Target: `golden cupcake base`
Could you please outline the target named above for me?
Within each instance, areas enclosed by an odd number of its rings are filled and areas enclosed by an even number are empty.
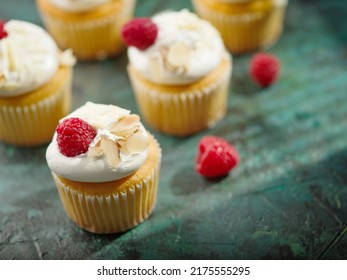
[[[276,43],[283,31],[283,25],[286,7],[286,0],[281,1],[271,0],[263,0],[245,1],[234,3],[210,0],[193,0],[194,6],[198,15],[202,18],[209,21],[220,31],[226,46],[232,53],[241,53],[268,47]]]
[[[148,156],[146,162],[133,174],[125,178],[116,181],[96,183],[88,183],[72,181],[52,173],[64,208],[69,218],[83,229],[93,233],[113,233],[125,231],[143,222],[153,211],[156,203],[161,159],[161,150],[157,141],[149,134],[150,140]]]
[[[60,67],[54,77],[44,85],[35,90],[20,96],[12,97],[0,97],[0,140],[12,144],[20,146],[35,146],[50,142],[60,119],[70,112],[71,106],[71,91],[72,69],[69,67]]]
[[[56,41],[60,48],[64,50],[70,48],[72,49],[75,56],[80,60],[98,60],[113,56],[119,53],[125,48],[121,37],[121,29],[124,24],[132,18],[136,0],[130,0],[125,1],[119,0],[114,0],[90,11],[81,13],[70,13],[59,9],[51,4],[49,0],[36,0],[37,6],[45,26],[49,32]]]
[[[229,85],[230,81],[232,65],[230,56],[226,55],[217,68],[205,77],[189,85],[181,86],[165,86],[155,84],[147,80],[129,64],[128,71],[131,82],[139,109],[144,119],[150,126],[163,133],[181,137],[187,136],[213,126],[224,117],[227,109]]]

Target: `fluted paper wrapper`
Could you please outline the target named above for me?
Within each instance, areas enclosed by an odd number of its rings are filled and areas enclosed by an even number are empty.
[[[204,1],[198,0],[193,0],[194,6],[198,15],[204,19],[212,23],[220,32],[227,48],[233,53],[241,53],[262,48],[267,48],[275,44],[281,35],[283,30],[283,25],[286,5],[275,5],[272,9],[267,12],[246,13],[238,15],[223,13],[213,10],[204,4]]]
[[[167,91],[168,87],[157,86],[152,83],[145,82],[135,71],[129,64],[128,71],[129,75],[139,109],[146,122],[152,127],[161,132],[167,134],[181,137],[188,136],[208,128],[212,127],[225,116],[228,102],[228,95],[231,72],[231,63],[229,60],[227,66],[221,73],[217,79],[213,80],[210,84],[196,87],[191,91],[183,89],[182,92],[174,93]]]
[[[71,105],[71,83],[72,69],[59,69],[54,81],[50,81],[45,85],[25,95],[11,98],[7,97],[0,98],[0,140],[12,144],[20,146],[35,146],[50,142],[54,133],[56,127],[60,119],[69,113]]]
[[[40,14],[46,28],[62,49],[71,48],[75,56],[80,60],[99,60],[116,55],[124,49],[124,44],[121,37],[121,27],[132,18],[134,8],[135,4],[135,0],[129,0],[124,2],[124,7],[115,14],[111,11],[103,17],[93,18],[82,20],[78,20],[78,15],[76,15],[76,20],[65,21],[64,18],[60,18],[49,13],[49,11],[39,5]]]
[[[57,187],[62,204],[69,218],[79,226],[88,231],[94,233],[115,233],[125,231],[132,228],[141,223],[153,212],[157,198],[158,186],[160,167],[160,158],[155,167],[146,178],[141,179],[133,185],[124,190],[115,192],[111,194],[99,195],[88,194],[64,184],[56,174],[52,173]]]

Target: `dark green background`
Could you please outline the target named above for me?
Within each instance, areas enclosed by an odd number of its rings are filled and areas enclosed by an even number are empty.
[[[227,117],[214,128],[185,139],[173,138],[154,132],[163,149],[163,158],[157,206],[153,215],[141,225],[123,234],[101,236],[84,232],[69,221],[64,212],[45,160],[46,146],[25,150],[0,143],[0,259],[347,259],[347,253],[347,70],[347,6],[344,0],[292,0],[287,10],[284,33],[279,42],[269,50],[278,56],[283,66],[279,82],[264,91],[251,82],[248,75],[249,54],[235,57]],[[80,63],[76,66],[73,87],[73,108],[79,107],[88,100],[101,103],[112,103],[138,112],[126,72],[127,58],[125,53],[120,57],[100,63]],[[194,172],[194,159],[198,141],[205,134],[223,136],[236,146],[241,156],[241,163],[229,176],[217,181],[207,181]],[[41,25],[33,0],[0,0],[0,18],[26,20]],[[139,0],[135,15],[148,16],[164,9],[192,8],[189,0],[176,1]]]

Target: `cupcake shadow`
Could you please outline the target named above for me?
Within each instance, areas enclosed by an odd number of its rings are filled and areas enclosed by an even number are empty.
[[[233,67],[233,71],[231,83],[231,93],[244,97],[252,97],[262,91],[251,79],[249,72],[249,66],[251,55],[249,54],[247,55],[242,55],[234,56],[233,62],[234,66]]]
[[[171,181],[169,182],[169,186],[172,191],[174,195],[179,196],[192,194],[202,192],[208,189],[225,178],[225,176],[212,179],[208,179],[196,173],[193,167],[189,165],[180,167],[172,177]]]

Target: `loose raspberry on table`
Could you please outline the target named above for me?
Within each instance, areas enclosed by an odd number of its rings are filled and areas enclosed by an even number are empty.
[[[259,85],[264,88],[269,86],[274,83],[277,79],[279,75],[280,69],[280,63],[278,59],[274,55],[267,53],[263,52],[259,52],[254,55],[251,59],[250,66],[250,75],[253,80]]]
[[[79,118],[73,117],[64,120],[63,122],[59,124],[56,130],[57,134],[57,141],[60,152],[64,155],[68,157],[73,157],[87,152],[90,144],[96,136],[96,132],[93,127],[86,122]]]
[[[158,27],[150,18],[146,18],[142,17],[143,18],[136,18],[132,20],[123,26],[121,34],[125,43],[129,46],[133,46],[141,50],[145,50],[154,43],[157,37],[158,31]]]
[[[5,26],[6,22],[2,20],[0,20],[0,40],[6,38],[8,35],[7,31],[5,30]]]
[[[198,145],[198,151],[196,159],[195,170],[200,174],[208,178],[213,178],[223,176],[228,174],[230,170],[234,168],[239,162],[239,155],[236,149],[232,145],[222,138],[215,136],[204,136],[200,141]]]

